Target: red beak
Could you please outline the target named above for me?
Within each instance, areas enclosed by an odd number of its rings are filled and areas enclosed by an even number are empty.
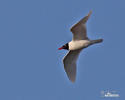
[[[58,47],[58,50],[62,50],[63,48],[64,47],[60,47],[59,49]]]

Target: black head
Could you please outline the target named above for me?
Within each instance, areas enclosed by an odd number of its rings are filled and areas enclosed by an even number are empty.
[[[64,49],[69,50],[69,44],[67,42],[66,44],[59,48],[57,49],[60,50]]]

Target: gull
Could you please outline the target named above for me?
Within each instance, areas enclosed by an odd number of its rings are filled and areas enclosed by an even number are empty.
[[[68,77],[71,82],[75,82],[76,78],[76,62],[79,55],[81,51],[89,46],[97,43],[100,43],[104,40],[102,39],[90,40],[87,36],[87,34],[86,23],[90,16],[92,12],[91,10],[88,14],[88,15],[81,19],[81,20],[71,27],[70,31],[72,32],[73,36],[72,41],[69,42],[62,46],[63,47],[57,48],[60,50],[64,49],[69,51],[68,52],[64,58],[63,59],[64,68],[66,73]]]

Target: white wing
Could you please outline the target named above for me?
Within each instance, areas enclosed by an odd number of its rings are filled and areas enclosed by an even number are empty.
[[[83,40],[88,39],[87,34],[86,25],[85,24],[90,16],[92,12],[91,10],[89,13],[89,14],[79,21],[79,22],[72,26],[72,28],[70,29],[73,34],[73,40]]]
[[[69,79],[70,80],[73,82],[75,82],[76,76],[76,62],[78,57],[81,50],[80,48],[80,50],[70,51],[68,52],[66,56],[65,56],[63,60],[64,68],[66,72]]]

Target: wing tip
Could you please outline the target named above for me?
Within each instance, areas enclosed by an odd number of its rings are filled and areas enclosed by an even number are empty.
[[[90,10],[88,14],[88,18],[92,13],[92,10]]]
[[[68,74],[67,72],[68,79],[73,83],[75,83],[76,79],[76,73],[74,76],[68,75]]]
[[[73,82],[71,83],[75,83],[75,79],[69,81]]]
[[[87,15],[83,18],[87,17],[87,20],[84,22],[86,22],[92,13],[92,10],[90,10],[88,14],[89,15]],[[70,28],[71,33],[72,32],[75,26],[79,24],[80,22],[81,21],[78,22]]]
[[[66,73],[70,82],[75,83],[76,79],[76,77],[73,77],[69,75]]]

